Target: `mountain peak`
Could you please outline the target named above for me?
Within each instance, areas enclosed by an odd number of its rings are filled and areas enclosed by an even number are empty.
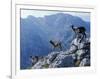
[[[57,39],[54,41],[59,40],[60,40],[62,44],[64,51],[69,48],[69,46],[72,40],[73,40],[72,36],[73,38],[73,33],[70,26],[72,24],[76,26],[83,26],[88,30],[90,29],[90,23],[85,22],[80,19],[77,17],[67,14],[62,13],[58,13],[56,14],[50,15],[43,17],[38,18],[34,16],[31,16],[31,15],[24,19],[25,18],[21,18],[21,30],[20,28],[21,36],[21,40],[20,38],[21,42],[21,68],[24,69],[22,68],[27,68],[28,65],[28,68],[30,64],[31,64],[28,58],[29,55],[39,55],[37,56],[43,55],[41,56],[49,54],[52,50],[52,46],[49,41],[50,40]],[[89,31],[87,31],[88,32],[89,34]],[[29,52],[31,53],[28,53]]]

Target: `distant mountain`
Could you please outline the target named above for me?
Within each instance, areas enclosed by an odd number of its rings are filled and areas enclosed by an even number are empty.
[[[70,44],[73,39],[74,33],[71,28],[70,26],[72,25],[72,24],[76,26],[76,27],[83,26],[86,28],[88,33],[90,33],[90,23],[88,22],[83,21],[81,18],[67,14],[59,13],[57,14],[50,15],[43,17],[41,17],[37,18],[33,16],[29,16],[25,19],[21,18],[20,31],[20,44],[21,52],[20,50],[21,54],[21,69],[24,69],[30,66],[31,65],[30,62],[29,57],[32,55],[42,56],[46,55],[52,51],[52,45],[48,42],[51,40],[58,41],[62,42],[63,50],[67,50],[68,49]]]

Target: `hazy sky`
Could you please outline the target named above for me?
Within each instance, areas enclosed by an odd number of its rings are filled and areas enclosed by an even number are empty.
[[[30,15],[37,17],[44,17],[46,15],[50,15],[58,13],[71,14],[69,15],[77,16],[84,20],[85,21],[90,21],[90,13],[76,12],[66,12],[52,11],[46,11],[32,10],[21,10],[21,18],[26,18]]]

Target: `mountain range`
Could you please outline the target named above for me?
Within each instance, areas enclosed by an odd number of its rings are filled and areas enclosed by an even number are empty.
[[[86,32],[90,35],[90,22],[87,22],[76,16],[73,16],[69,14],[59,13],[55,14],[42,17],[29,16],[26,18],[21,18],[20,23],[20,59],[21,57],[20,65],[21,69],[25,69],[31,65],[31,61],[30,61],[29,57],[33,55],[34,56],[45,56],[49,54],[50,52],[55,51],[60,51],[57,49],[58,50],[54,50],[53,51],[52,46],[49,41],[52,40],[59,42],[61,42],[62,43],[63,51],[67,50],[68,49],[69,49],[71,41],[72,41],[74,37],[74,33],[70,26],[73,25],[77,27],[78,27],[82,26],[86,28]]]

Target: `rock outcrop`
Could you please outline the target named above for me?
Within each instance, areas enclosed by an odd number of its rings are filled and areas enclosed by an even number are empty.
[[[81,41],[83,42],[79,43],[77,40],[77,38],[75,38],[72,42],[72,43],[69,50],[57,52],[52,52],[50,53],[46,56],[45,56],[37,61],[31,68],[33,69],[37,69],[50,68],[57,68],[72,67],[79,67],[86,66],[90,66],[90,42],[88,38],[87,38]]]

